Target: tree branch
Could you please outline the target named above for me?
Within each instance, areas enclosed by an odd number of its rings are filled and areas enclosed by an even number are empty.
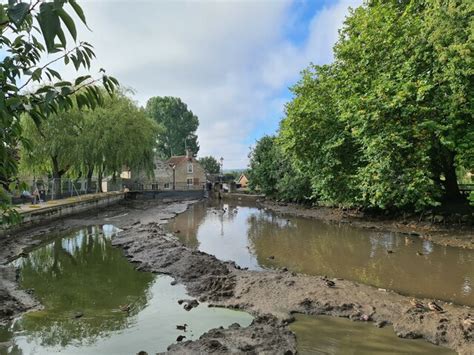
[[[82,42],[80,45],[73,48],[65,53],[61,56],[52,60],[44,65],[39,68],[42,70],[42,71],[52,64],[62,59],[67,56],[71,53],[79,48],[83,47],[83,46]],[[17,90],[19,91],[29,84],[33,78],[30,75],[29,79]]]

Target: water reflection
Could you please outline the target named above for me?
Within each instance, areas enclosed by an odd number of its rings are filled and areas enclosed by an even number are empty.
[[[290,329],[296,333],[298,350],[298,354],[341,354],[341,355],[352,354],[456,354],[451,350],[430,344],[422,340],[410,340],[398,338],[391,327],[387,327],[379,329],[370,324],[359,322],[355,322],[345,319],[326,316],[320,316],[316,317],[301,315],[296,315],[296,321],[290,325]]]
[[[59,238],[31,252],[28,257],[14,261],[20,268],[20,279],[22,287],[33,290],[45,307],[42,311],[28,313],[6,327],[0,327],[0,354],[48,354],[60,352],[64,354],[97,354],[102,353],[129,354],[144,350],[153,353],[166,350],[167,346],[175,341],[180,332],[176,328],[176,324],[189,324],[188,340],[198,337],[207,330],[220,326],[227,326],[235,322],[245,326],[251,322],[251,316],[245,313],[213,308],[207,308],[205,304],[187,313],[176,301],[188,297],[183,286],[170,286],[172,278],[139,272],[124,258],[120,249],[112,248],[110,240],[117,230],[112,226],[86,228],[63,238]],[[129,305],[131,309],[127,312],[120,310],[120,305]]]
[[[391,233],[381,233],[355,228],[347,224],[334,225],[311,219],[284,216],[250,206],[239,206],[236,212],[221,213],[223,208],[232,211],[238,206],[232,205],[211,205],[199,204],[191,207],[189,211],[176,217],[170,224],[170,230],[180,229],[179,238],[186,244],[216,256],[224,260],[233,260],[240,265],[253,269],[286,267],[297,272],[349,279],[415,296],[435,298],[473,306],[474,300],[472,285],[474,278],[474,252],[470,250],[440,246],[416,237],[406,237]]]
[[[27,314],[15,324],[14,331],[23,330],[29,339],[41,339],[41,346],[63,346],[85,342],[91,342],[108,332],[120,330],[128,326],[129,317],[125,313],[117,311],[120,305],[132,303],[131,314],[137,314],[146,304],[149,297],[148,290],[155,278],[149,273],[137,273],[131,264],[127,263],[119,250],[111,247],[110,240],[115,231],[110,225],[104,228],[92,227],[79,231],[68,237],[56,240],[31,252],[27,258],[20,259],[16,262],[21,269],[20,281],[23,288],[32,289],[45,307],[44,311]],[[83,315],[81,321],[77,323],[75,316]]]

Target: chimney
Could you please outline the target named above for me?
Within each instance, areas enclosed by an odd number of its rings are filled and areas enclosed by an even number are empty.
[[[192,157],[192,153],[190,149],[186,149],[186,155],[187,159],[191,159]]]

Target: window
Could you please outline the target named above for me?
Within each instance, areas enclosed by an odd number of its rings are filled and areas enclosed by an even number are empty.
[[[189,173],[193,173],[193,165],[192,163],[188,163],[187,168],[187,172]]]
[[[193,184],[193,179],[192,178],[188,178],[187,180],[187,184],[188,186],[192,186]]]
[[[168,183],[164,183],[164,189],[170,189],[170,184]]]
[[[159,189],[159,185],[157,183],[153,183],[152,186],[152,190],[158,190]]]

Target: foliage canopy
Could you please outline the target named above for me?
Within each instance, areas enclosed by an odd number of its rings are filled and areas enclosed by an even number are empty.
[[[2,223],[10,221],[17,215],[10,208],[10,198],[6,191],[14,189],[17,185],[15,178],[17,174],[17,150],[20,143],[27,145],[22,133],[20,118],[22,114],[27,113],[38,127],[51,115],[72,108],[75,104],[80,108],[86,107],[93,108],[102,102],[102,95],[98,84],[102,84],[108,92],[112,92],[118,84],[117,80],[106,75],[103,70],[97,79],[87,75],[81,76],[73,81],[65,81],[59,72],[53,69],[53,65],[63,61],[65,65],[72,65],[77,71],[81,68],[88,70],[95,56],[91,45],[85,42],[77,42],[77,31],[76,26],[68,11],[76,14],[82,23],[86,26],[86,20],[82,9],[75,0],[36,1],[36,2],[10,0],[0,5],[0,48],[5,54],[0,62],[0,163],[0,208],[2,215]],[[75,44],[73,48],[67,48],[70,36]],[[44,64],[46,55],[50,55],[51,60]],[[69,35],[64,34],[66,29]]]
[[[21,153],[21,167],[26,171],[41,174],[47,174],[56,179],[60,179],[64,174],[68,173],[72,176],[86,176],[90,180],[95,170],[101,181],[102,176],[110,175],[114,176],[119,175],[124,167],[148,171],[152,170],[154,151],[159,130],[157,124],[146,115],[143,109],[138,108],[132,100],[120,93],[116,93],[113,97],[106,97],[102,106],[87,110],[72,109],[68,111],[52,115],[38,128],[29,116],[22,117],[22,123],[24,136],[30,143],[27,147],[23,147]]]
[[[373,0],[352,11],[346,20],[334,50],[334,63],[323,66],[312,65],[302,73],[302,78],[292,89],[295,97],[286,107],[286,115],[281,124],[278,140],[285,156],[294,159],[294,165],[304,168],[311,177],[312,195],[321,201],[336,205],[353,205],[385,209],[407,208],[420,210],[446,202],[462,200],[458,185],[456,171],[472,171],[474,167],[473,47],[474,5],[472,1],[450,0],[377,1]],[[259,166],[259,155],[254,151],[251,164],[255,170],[253,174],[266,179],[268,192],[275,189],[278,182],[278,166]]]
[[[218,174],[220,171],[220,164],[217,160],[217,159],[211,156],[207,156],[199,159],[199,163],[201,164],[207,174]]]
[[[148,115],[156,121],[159,125],[163,127],[163,131],[159,134],[158,145],[158,150],[161,155],[166,158],[176,155],[184,155],[187,147],[195,156],[199,150],[196,132],[199,125],[198,117],[189,110],[187,106],[180,98],[172,97],[151,97],[146,104],[146,111]]]

